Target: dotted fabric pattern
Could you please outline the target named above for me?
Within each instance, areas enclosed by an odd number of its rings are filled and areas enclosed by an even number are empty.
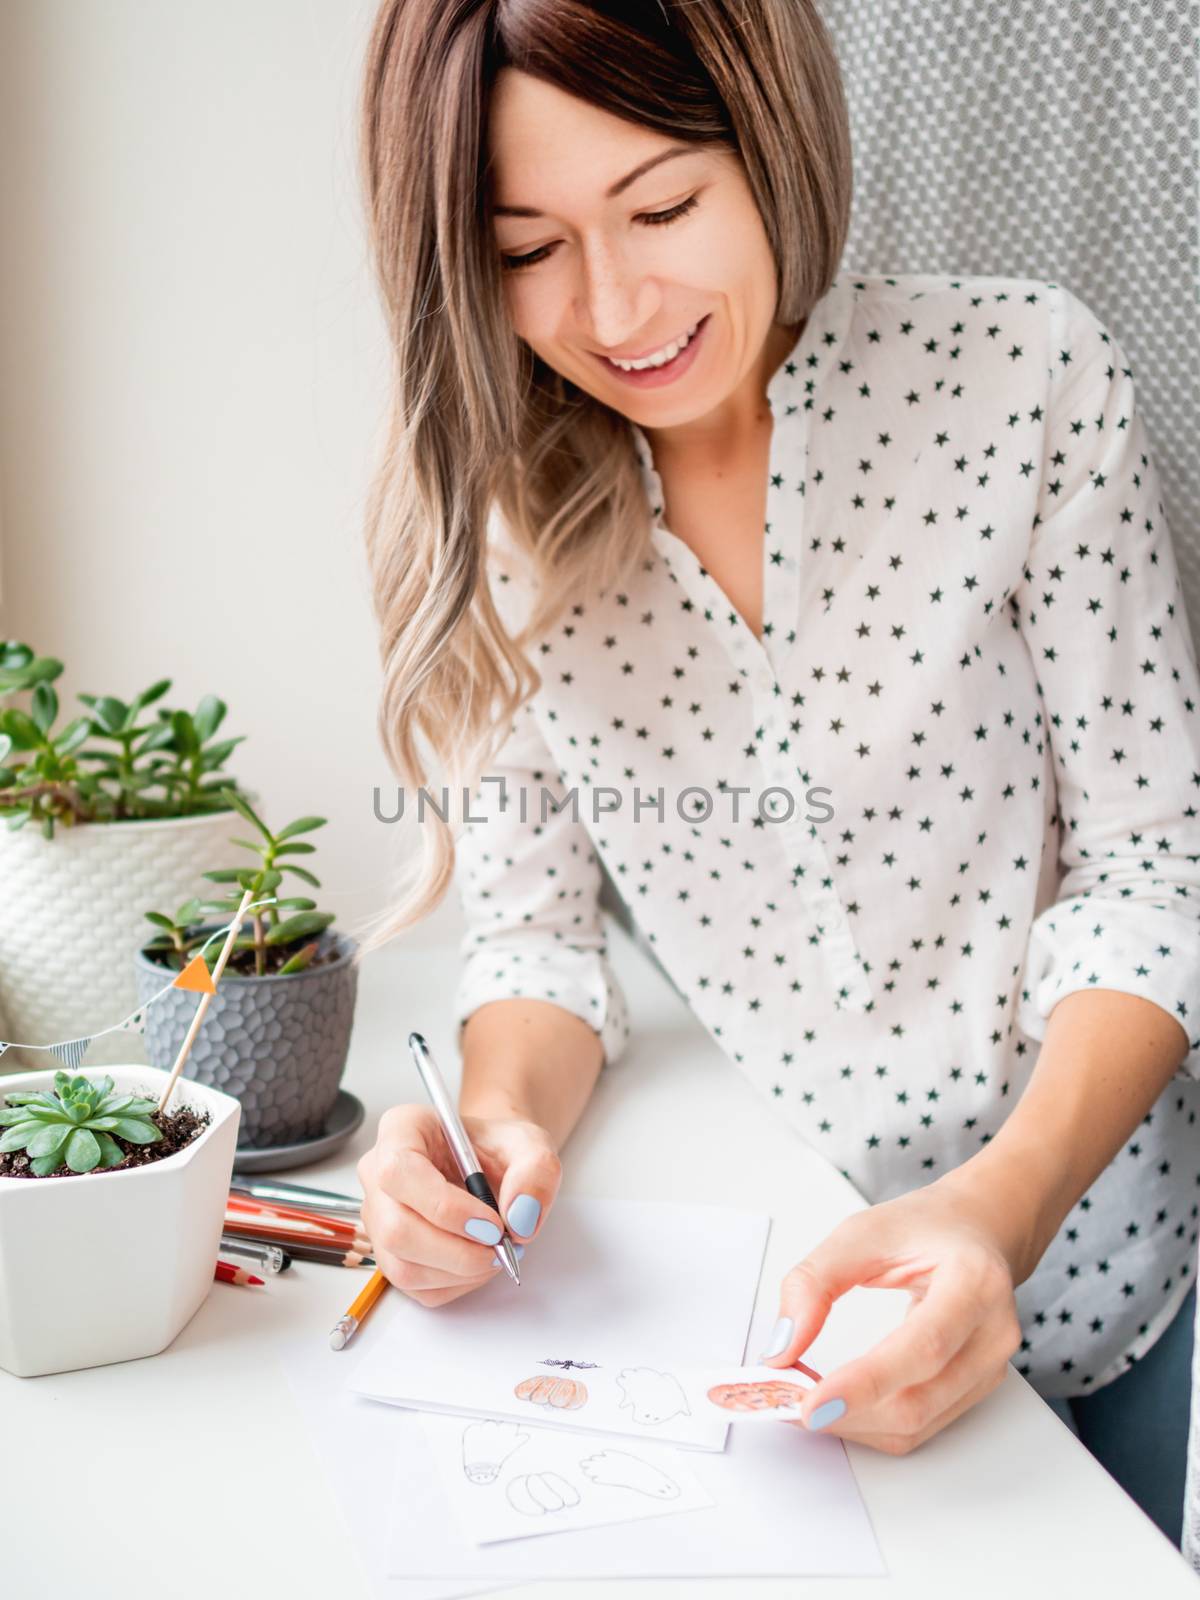
[[[1139,402],[1155,452],[1190,616],[1200,622],[1200,420],[1197,161],[1200,4],[1195,0],[1020,0],[964,5],[955,0],[821,0],[820,9],[833,38],[849,100],[856,190],[844,264],[854,273],[929,272],[1029,276],[1063,283],[1099,315],[1139,372]]]

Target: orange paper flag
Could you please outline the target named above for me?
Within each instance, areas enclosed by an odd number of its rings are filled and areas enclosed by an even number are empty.
[[[182,989],[211,994],[215,993],[215,986],[203,956],[197,953],[174,981],[172,986]]]

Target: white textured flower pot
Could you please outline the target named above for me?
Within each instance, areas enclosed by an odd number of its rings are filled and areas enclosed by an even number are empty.
[[[212,1286],[235,1152],[240,1108],[237,1101],[217,1090],[180,1079],[167,1109],[187,1107],[210,1113],[210,1124],[182,1150],[162,1160],[124,1170],[37,1179],[0,1177],[0,1368],[23,1378],[151,1356],[168,1346],[196,1312]],[[160,1095],[168,1075],[147,1066],[125,1064],[107,1068],[118,1089]],[[53,1089],[52,1070],[0,1079],[0,1093]],[[101,1070],[84,1069],[87,1078],[104,1076]]]
[[[9,1038],[39,1044],[80,1037],[119,1021],[139,1005],[131,960],[151,931],[144,912],[157,909],[172,914],[188,897],[214,897],[219,888],[203,879],[205,870],[239,864],[245,853],[229,842],[245,826],[236,812],[224,811],[191,817],[56,826],[53,839],[46,840],[35,822],[13,831],[0,823],[0,1012]],[[87,1067],[147,1060],[140,1034],[119,1031],[93,1041],[85,1058]],[[40,1070],[50,1058],[43,1052],[10,1051],[0,1055],[0,1070]]]

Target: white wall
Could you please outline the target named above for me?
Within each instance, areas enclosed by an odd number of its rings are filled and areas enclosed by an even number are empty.
[[[161,675],[174,678],[170,700],[191,706],[208,691],[229,702],[226,732],[249,735],[230,764],[275,824],[310,811],[329,817],[313,863],[324,884],[319,899],[346,924],[383,906],[397,852],[416,840],[372,818],[372,786],[395,787],[374,728],[379,674],[361,536],[361,509],[383,405],[387,353],[366,260],[354,162],[357,80],[374,0],[0,0],[0,635],[24,639],[67,663],[58,687],[68,710],[78,689],[128,697]],[[451,937],[461,923],[452,895],[421,932]]]

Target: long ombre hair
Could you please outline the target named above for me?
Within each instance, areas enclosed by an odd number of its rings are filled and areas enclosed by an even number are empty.
[[[419,742],[426,743],[451,795],[476,784],[516,713],[542,682],[524,646],[554,624],[574,598],[617,582],[646,558],[650,514],[628,420],[547,366],[515,333],[509,321],[491,223],[487,144],[488,103],[498,71],[512,65],[612,114],[679,140],[722,145],[739,154],[777,262],[777,321],[798,326],[834,281],[849,225],[852,171],[848,114],[836,55],[813,0],[383,0],[369,37],[360,107],[360,163],[373,265],[382,294],[393,359],[389,415],[381,460],[368,498],[365,533],[383,671],[378,727],[389,762],[408,791],[432,783]],[[399,896],[360,943],[359,957],[432,912],[449,887],[454,869],[454,829],[428,810],[421,858]],[[493,603],[486,564],[489,518],[497,513],[530,575],[534,604],[520,633],[510,638]]]

